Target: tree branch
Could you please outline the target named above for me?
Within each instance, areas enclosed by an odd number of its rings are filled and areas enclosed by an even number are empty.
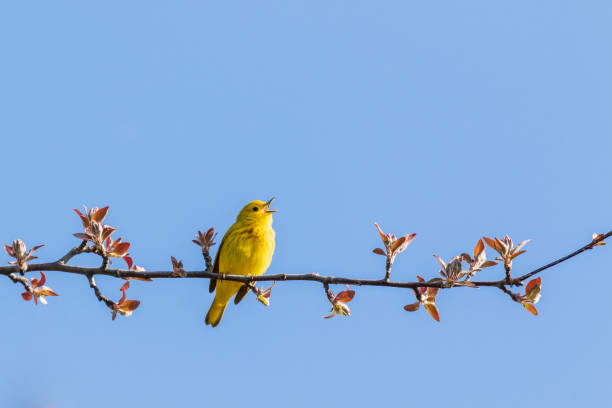
[[[432,287],[439,288],[449,288],[444,282],[393,282],[393,281],[323,276],[316,273],[308,274],[272,274],[257,276],[223,275],[221,279],[246,283],[262,281],[312,281],[327,284],[344,284],[360,286],[374,286],[404,288]],[[102,275],[125,279],[136,278],[152,279],[175,278],[173,271],[148,271],[144,272],[132,270],[74,266],[62,263],[79,253],[74,247],[70,252],[56,262],[46,263],[29,264],[27,273],[31,271],[59,271],[87,276]],[[523,275],[508,282],[504,279],[495,281],[470,281],[474,286],[481,287],[521,286],[526,279],[563,262],[593,247],[598,243],[611,236],[612,230],[570,254]],[[203,271],[187,271],[185,278],[216,279],[220,277],[211,271],[211,266]],[[19,266],[0,266],[0,275],[6,275],[10,277],[12,273],[20,273]],[[86,247],[80,252],[96,252]]]
[[[386,250],[375,248],[373,253],[385,256],[385,276],[380,280],[324,276],[317,273],[303,274],[277,274],[253,276],[229,275],[215,271],[209,249],[215,245],[216,232],[211,227],[203,234],[200,230],[193,242],[200,247],[206,267],[203,271],[184,271],[182,262],[171,256],[172,270],[148,271],[134,263],[128,251],[131,245],[120,238],[114,240],[110,237],[117,228],[102,223],[108,212],[108,206],[102,208],[95,207],[84,211],[75,210],[82,222],[83,232],[72,234],[83,241],[53,263],[28,263],[38,257],[31,255],[44,245],[38,245],[28,250],[22,239],[13,240],[12,245],[3,245],[7,254],[16,260],[9,262],[12,266],[0,266],[0,275],[5,275],[15,283],[21,283],[27,292],[21,294],[24,300],[46,303],[45,296],[59,296],[49,287],[45,285],[46,277],[42,271],[57,271],[85,276],[97,299],[111,309],[113,321],[117,314],[128,316],[141,305],[139,300],[127,299],[126,292],[130,286],[128,281],[121,286],[122,297],[116,303],[103,295],[95,280],[96,275],[125,279],[147,280],[169,278],[210,279],[209,292],[214,290],[218,280],[225,280],[244,283],[234,299],[237,304],[251,289],[260,302],[268,307],[272,288],[276,281],[309,281],[321,283],[332,308],[331,314],[323,317],[329,318],[335,315],[350,316],[350,308],[345,304],[353,299],[355,292],[348,285],[407,288],[412,290],[418,302],[404,306],[406,311],[416,311],[421,304],[435,320],[439,322],[439,312],[434,300],[440,289],[449,289],[455,287],[496,287],[524,306],[530,312],[537,315],[537,310],[534,305],[540,298],[541,278],[532,279],[526,286],[525,294],[513,293],[510,289],[514,286],[522,286],[525,280],[594,247],[612,235],[612,231],[605,234],[595,234],[590,242],[572,253],[514,279],[511,274],[513,259],[526,251],[521,249],[529,240],[524,241],[516,245],[508,235],[500,239],[483,237],[478,240],[473,252],[474,258],[466,253],[453,257],[449,263],[434,255],[442,267],[440,273],[443,278],[436,278],[426,281],[417,275],[418,282],[391,282],[391,274],[395,257],[404,251],[416,236],[416,232],[399,237],[393,234],[384,232],[379,225],[374,223]],[[501,256],[494,259],[504,261],[505,278],[495,281],[471,281],[475,272],[496,265],[496,261],[487,261],[483,241]],[[102,258],[100,267],[87,267],[68,265],[71,258],[84,253],[94,253]],[[128,269],[108,269],[110,257],[121,258],[126,262]],[[334,294],[330,288],[332,284],[347,284],[347,290]],[[275,281],[268,289],[257,289],[255,282]],[[40,271],[42,277],[29,279],[22,275],[32,271]],[[463,270],[463,261],[470,265],[469,271]]]

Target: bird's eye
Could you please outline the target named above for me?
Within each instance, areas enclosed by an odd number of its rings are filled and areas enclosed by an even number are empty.
[[[258,207],[253,207],[253,211],[258,211]]]

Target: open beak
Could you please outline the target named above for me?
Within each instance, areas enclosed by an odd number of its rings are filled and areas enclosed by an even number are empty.
[[[264,209],[266,213],[273,213],[278,211],[276,210],[270,210],[269,207],[272,202],[275,198],[276,197],[273,197],[265,203]]]

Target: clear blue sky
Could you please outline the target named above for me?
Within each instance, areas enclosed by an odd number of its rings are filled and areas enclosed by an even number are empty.
[[[383,275],[383,259],[370,251],[380,243],[372,223],[377,220],[389,233],[419,233],[415,241],[397,261],[392,278],[404,281],[438,274],[434,252],[446,259],[472,248],[480,236],[510,234],[517,240],[532,239],[514,269],[523,273],[585,244],[593,233],[610,230],[612,193],[612,55],[610,49],[612,6],[605,1],[453,1],[435,2],[296,1],[172,2],[21,1],[0,3],[0,126],[4,199],[0,211],[0,242],[21,237],[31,246],[42,242],[41,260],[54,260],[79,241],[70,235],[81,228],[73,207],[111,205],[108,222],[119,228],[116,234],[131,242],[135,261],[151,270],[170,268],[170,254],[182,259],[189,270],[203,268],[199,250],[190,242],[197,230],[213,226],[223,233],[245,202],[277,196],[277,248],[269,273],[307,273],[376,278]],[[178,280],[133,284],[129,294],[143,302],[132,317],[111,321],[109,311],[96,301],[83,277],[49,272],[50,285],[61,295],[44,307],[20,300],[20,288],[9,281],[0,282],[2,318],[0,405],[8,407],[205,406],[307,407],[320,406],[426,406],[485,407],[606,405],[612,372],[609,287],[612,242],[543,274],[543,295],[536,318],[498,291],[458,289],[439,294],[440,324],[421,311],[407,314],[401,306],[414,300],[409,290],[358,287],[350,318],[321,319],[330,307],[318,283],[278,283],[267,309],[250,296],[238,307],[230,306],[219,328],[204,327],[203,319],[211,301],[206,281]],[[104,293],[118,299],[120,281],[99,278]],[[490,269],[479,276],[490,280],[502,276],[502,269]],[[72,262],[96,266],[97,258],[82,257]]]

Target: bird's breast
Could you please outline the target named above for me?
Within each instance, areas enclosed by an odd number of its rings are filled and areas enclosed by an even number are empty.
[[[270,265],[275,245],[275,235],[274,231],[271,227],[265,228],[247,227],[235,232],[228,241],[224,243],[220,257],[220,263],[219,268],[221,273],[241,275],[262,275]]]

